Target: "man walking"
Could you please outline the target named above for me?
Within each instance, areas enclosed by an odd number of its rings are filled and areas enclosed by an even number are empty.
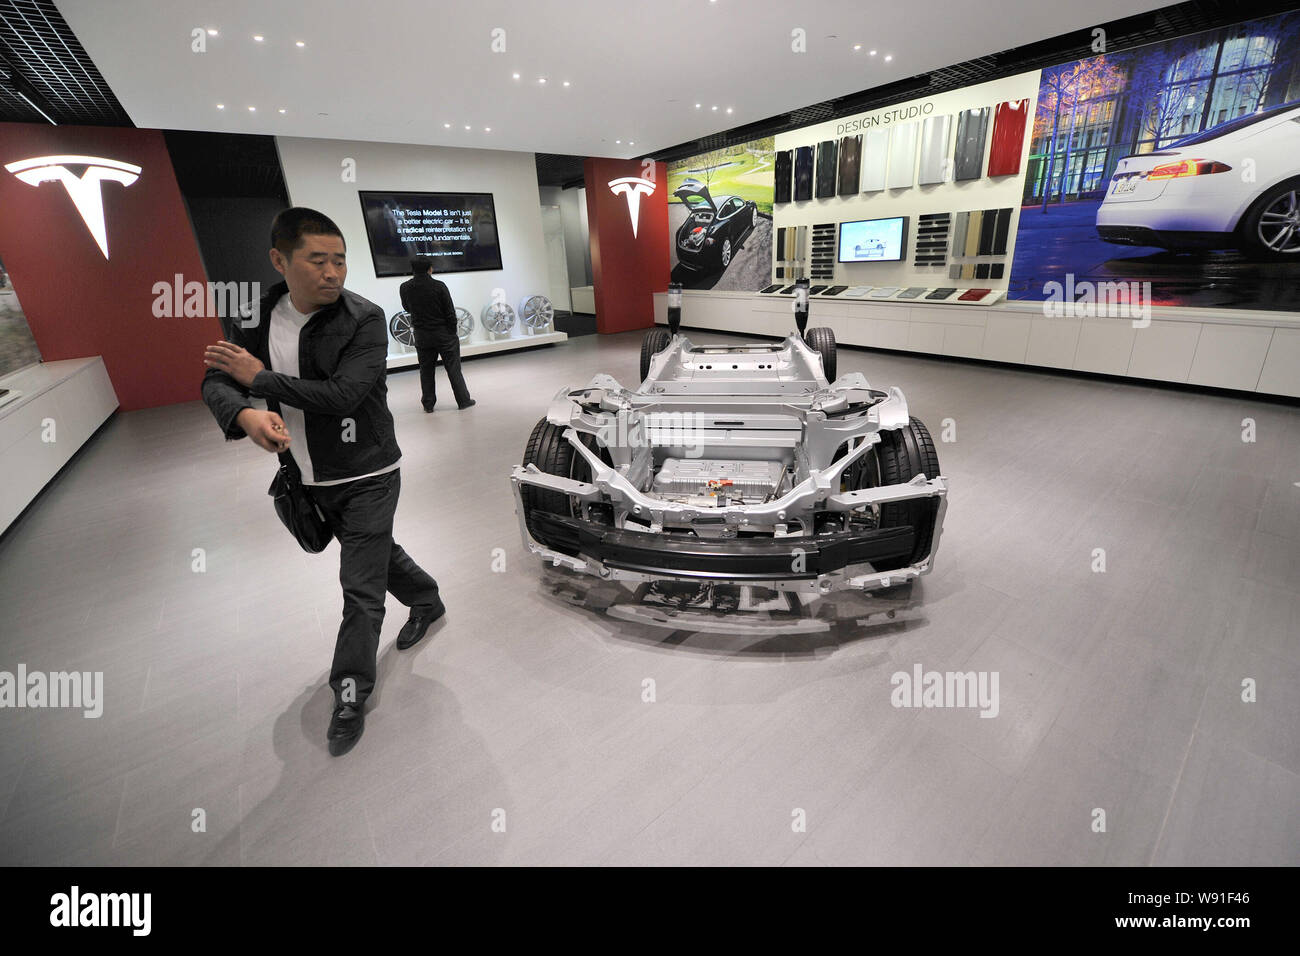
[[[399,291],[402,306],[411,316],[420,370],[422,404],[425,412],[432,412],[436,401],[435,373],[437,358],[441,355],[459,409],[463,410],[477,404],[470,396],[460,369],[460,347],[455,309],[447,285],[431,276],[432,261],[423,255],[411,258],[412,278],[401,284]]]
[[[387,337],[382,309],[343,287],[347,272],[345,243],[338,226],[321,212],[296,206],[278,214],[271,228],[271,262],[284,277],[263,296],[255,325],[232,322],[231,339],[206,348],[202,396],[229,441],[247,436],[269,452],[289,451],[310,496],[324,513],[340,543],[340,578],[345,602],[329,680],[336,699],[327,735],[329,752],[337,757],[351,749],[363,732],[365,703],[375,686],[378,644],[388,591],[412,611],[396,642],[401,650],[416,644],[444,611],[437,583],[391,538],[400,487],[400,452],[386,398]],[[249,396],[266,399],[267,411],[254,408]]]

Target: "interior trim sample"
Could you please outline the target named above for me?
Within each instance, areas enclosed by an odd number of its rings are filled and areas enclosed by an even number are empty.
[[[816,198],[833,198],[836,194],[836,183],[838,144],[834,139],[818,143],[816,173]]]
[[[838,192],[840,196],[854,195],[859,191],[860,165],[860,159],[862,138],[859,134],[844,137],[840,140],[839,151],[839,163]]]
[[[793,163],[793,154],[791,150],[784,150],[776,152],[774,178],[774,203],[787,203],[791,201],[792,193]]]
[[[956,215],[951,248],[953,257],[959,258],[965,255],[966,238],[969,225],[969,212],[961,212]]]
[[[947,258],[947,247],[951,218],[950,213],[919,215],[913,261],[916,266],[945,265]]]
[[[965,291],[959,297],[959,301],[979,301],[989,294],[993,290],[986,288],[973,288]]]
[[[973,258],[978,255],[983,222],[983,213],[978,211],[973,211],[968,214],[968,226],[966,232],[966,239],[964,251],[962,254],[964,258]]]
[[[916,184],[916,154],[919,122],[908,122],[891,127],[889,135],[889,167],[886,183],[888,189],[910,188]]]
[[[976,254],[980,256],[992,255],[998,212],[995,208],[981,211],[980,218],[980,237]]]
[[[861,191],[865,192],[885,190],[886,186],[886,177],[889,155],[890,133],[889,129],[873,129],[866,132],[861,167]]]
[[[949,154],[948,143],[951,126],[951,116],[946,114],[941,116],[930,116],[923,121],[920,145],[920,158],[918,170],[918,185],[924,185],[942,183],[947,180]]]
[[[897,298],[902,299],[911,299],[918,298],[927,291],[927,287],[909,287],[898,293]]]
[[[992,250],[992,255],[1007,255],[1010,221],[1013,211],[1013,207],[1007,207],[997,210],[996,222]]]
[[[996,105],[987,176],[1018,175],[1021,167],[1021,157],[1028,110],[1028,99],[1000,103]]]
[[[924,297],[929,300],[942,300],[948,298],[958,291],[956,287],[950,287],[946,288],[937,288]]]
[[[797,147],[794,170],[794,201],[803,201],[812,199],[813,189],[813,146]]]
[[[976,109],[962,110],[959,114],[955,147],[955,163],[954,180],[959,181],[977,179],[982,176],[984,153],[990,110],[989,106]]]

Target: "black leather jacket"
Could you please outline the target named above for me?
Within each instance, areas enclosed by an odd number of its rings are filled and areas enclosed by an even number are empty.
[[[299,335],[299,378],[271,371],[268,343],[271,312],[281,296],[287,293],[287,285],[281,281],[268,290],[259,303],[258,320],[249,328],[241,327],[252,318],[233,321],[228,340],[255,355],[266,368],[254,377],[251,389],[241,386],[225,372],[210,368],[205,372],[201,395],[229,441],[246,436],[235,420],[241,409],[253,407],[248,396],[266,399],[268,409],[279,412],[281,402],[304,410],[306,435],[291,435],[293,442],[306,441],[318,482],[355,477],[384,468],[400,459],[393,419],[386,402],[387,332],[381,307],[345,289],[334,303],[313,314]]]

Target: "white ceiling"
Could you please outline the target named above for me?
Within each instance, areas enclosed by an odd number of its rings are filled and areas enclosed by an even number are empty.
[[[532,0],[102,0],[57,0],[58,7],[137,126],[428,144],[619,157],[638,156],[779,113],[1167,4],[1167,0],[891,0]],[[191,52],[191,30],[214,27],[204,54]],[[794,30],[806,30],[806,53],[792,52]],[[492,52],[496,29],[504,30],[505,52]]]

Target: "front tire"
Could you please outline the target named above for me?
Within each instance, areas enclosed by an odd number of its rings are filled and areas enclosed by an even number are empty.
[[[880,432],[880,441],[856,466],[850,480],[851,488],[858,489],[907,483],[918,475],[924,474],[928,480],[941,474],[936,448],[927,428],[919,419],[912,417],[904,428]],[[881,504],[878,526],[882,528],[912,526],[914,530],[914,546],[910,557],[880,562],[874,565],[877,571],[888,571],[916,564],[928,558],[931,552],[939,504],[938,497],[928,497]]]
[[[564,429],[543,418],[536,424],[527,441],[522,461],[523,466],[534,464],[541,472],[588,483],[592,478],[591,469],[587,462],[563,436]],[[574,499],[563,493],[524,484],[521,488],[525,524],[533,538],[547,547],[551,547],[536,524],[536,512],[545,512],[565,517],[581,517],[575,510]],[[581,439],[586,446],[599,452],[603,460],[609,461],[608,452],[596,446],[594,437],[582,434]]]

